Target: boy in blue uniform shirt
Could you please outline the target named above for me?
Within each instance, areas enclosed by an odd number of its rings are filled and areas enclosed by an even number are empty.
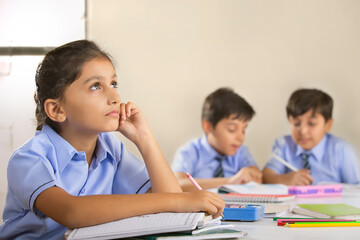
[[[208,96],[205,100],[202,111],[202,125],[205,135],[200,138],[195,139],[180,148],[177,152],[173,161],[172,168],[184,191],[194,190],[192,183],[187,179],[186,172],[190,173],[203,189],[215,188],[225,184],[237,184],[246,183],[250,181],[262,182],[262,173],[258,168],[247,147],[243,145],[245,138],[245,131],[249,122],[255,113],[252,107],[240,96],[231,89],[227,88],[220,88]]]
[[[264,182],[269,183],[281,183],[291,185],[306,185],[327,182],[348,183],[355,184],[360,182],[358,159],[355,151],[351,145],[342,139],[328,133],[331,129],[333,121],[332,115],[333,101],[329,95],[317,89],[299,89],[292,94],[288,102],[286,110],[288,119],[291,127],[291,135],[284,136],[276,139],[273,148],[273,156],[269,161],[263,170]],[[291,170],[275,158],[274,154],[301,170],[295,171]]]

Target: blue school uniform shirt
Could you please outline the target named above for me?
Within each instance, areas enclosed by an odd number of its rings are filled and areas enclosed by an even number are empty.
[[[328,182],[345,183],[356,184],[360,182],[358,159],[356,152],[351,145],[342,139],[330,134],[326,134],[323,138],[313,149],[306,151],[296,144],[290,135],[284,136],[276,139],[273,148],[273,153],[287,161],[298,169],[302,169],[304,165],[304,160],[299,156],[303,153],[310,154],[308,161],[309,161],[311,169],[310,173],[314,179],[314,183]],[[293,171],[274,158],[271,158],[265,167],[273,170],[278,174],[285,174]]]
[[[65,227],[45,216],[35,208],[34,202],[38,195],[48,188],[55,186],[62,188],[73,196],[77,196],[101,194],[129,194],[144,193],[151,187],[148,174],[144,164],[125,149],[124,145],[112,133],[99,133],[94,157],[89,167],[84,152],[79,152],[64,139],[45,124],[42,131],[38,131],[34,137],[14,152],[9,161],[7,173],[8,179],[8,190],[3,215],[4,222],[0,227],[0,239],[64,239]]]
[[[213,178],[215,171],[219,165],[219,163],[215,158],[220,155],[210,146],[207,140],[206,135],[205,135],[200,138],[195,139],[180,148],[175,155],[174,160],[172,164],[172,170],[175,172],[188,172],[195,178]],[[233,156],[224,156],[222,163],[224,177],[228,177],[232,176],[238,172],[241,168],[251,166],[257,166],[247,147],[242,145]]]

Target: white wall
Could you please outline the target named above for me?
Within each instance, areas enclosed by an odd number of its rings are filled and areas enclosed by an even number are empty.
[[[292,91],[300,87],[319,88],[329,93],[335,100],[333,133],[346,139],[360,149],[360,113],[358,92],[360,85],[360,1],[337,0],[291,1],[274,0],[270,1],[251,0],[140,0],[106,1],[88,0],[89,13],[88,26],[90,39],[97,41],[116,58],[120,83],[119,90],[123,99],[133,101],[141,107],[155,133],[167,159],[171,162],[176,149],[189,140],[202,134],[200,122],[200,110],[205,96],[219,87],[226,86],[232,87],[252,104],[257,113],[248,130],[246,142],[261,168],[266,163],[275,137],[289,132],[285,111],[285,105]]]
[[[85,38],[85,22],[84,18],[85,8],[85,1],[81,0],[34,0],[30,1],[26,0],[0,0],[0,47],[7,47],[20,46],[24,47],[41,46],[57,46],[70,41]],[[1,112],[0,123],[0,221],[2,224],[2,215],[7,187],[7,165],[12,152],[34,136],[36,126],[35,115],[35,107],[33,96],[35,89],[35,81],[34,77],[38,63],[42,60],[42,56],[0,56],[0,108]]]
[[[31,76],[34,76],[34,70],[41,59],[41,57],[11,57],[11,65],[12,75],[7,77],[0,76],[0,108],[3,116],[0,119],[0,171],[0,214],[2,212],[5,201],[5,197],[7,189],[7,171],[6,171],[9,158],[14,150],[23,144],[33,136],[35,131],[36,125],[34,116],[35,106],[33,99],[33,95],[35,88]],[[3,61],[4,57],[0,57],[0,62]],[[2,214],[0,218],[0,224],[2,221]]]

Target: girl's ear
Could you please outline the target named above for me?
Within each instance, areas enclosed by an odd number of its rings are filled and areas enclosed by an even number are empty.
[[[45,112],[50,119],[55,122],[63,122],[66,120],[66,116],[65,112],[61,106],[60,102],[58,100],[50,99],[46,99],[44,103],[44,108]]]
[[[212,129],[212,126],[210,122],[206,120],[202,120],[202,126],[204,131],[206,135],[210,133]]]

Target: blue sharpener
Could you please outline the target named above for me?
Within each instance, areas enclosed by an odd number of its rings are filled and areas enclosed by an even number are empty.
[[[224,216],[222,220],[227,220],[246,221],[255,221],[259,220],[264,217],[264,205],[246,204],[226,204],[223,213]]]

